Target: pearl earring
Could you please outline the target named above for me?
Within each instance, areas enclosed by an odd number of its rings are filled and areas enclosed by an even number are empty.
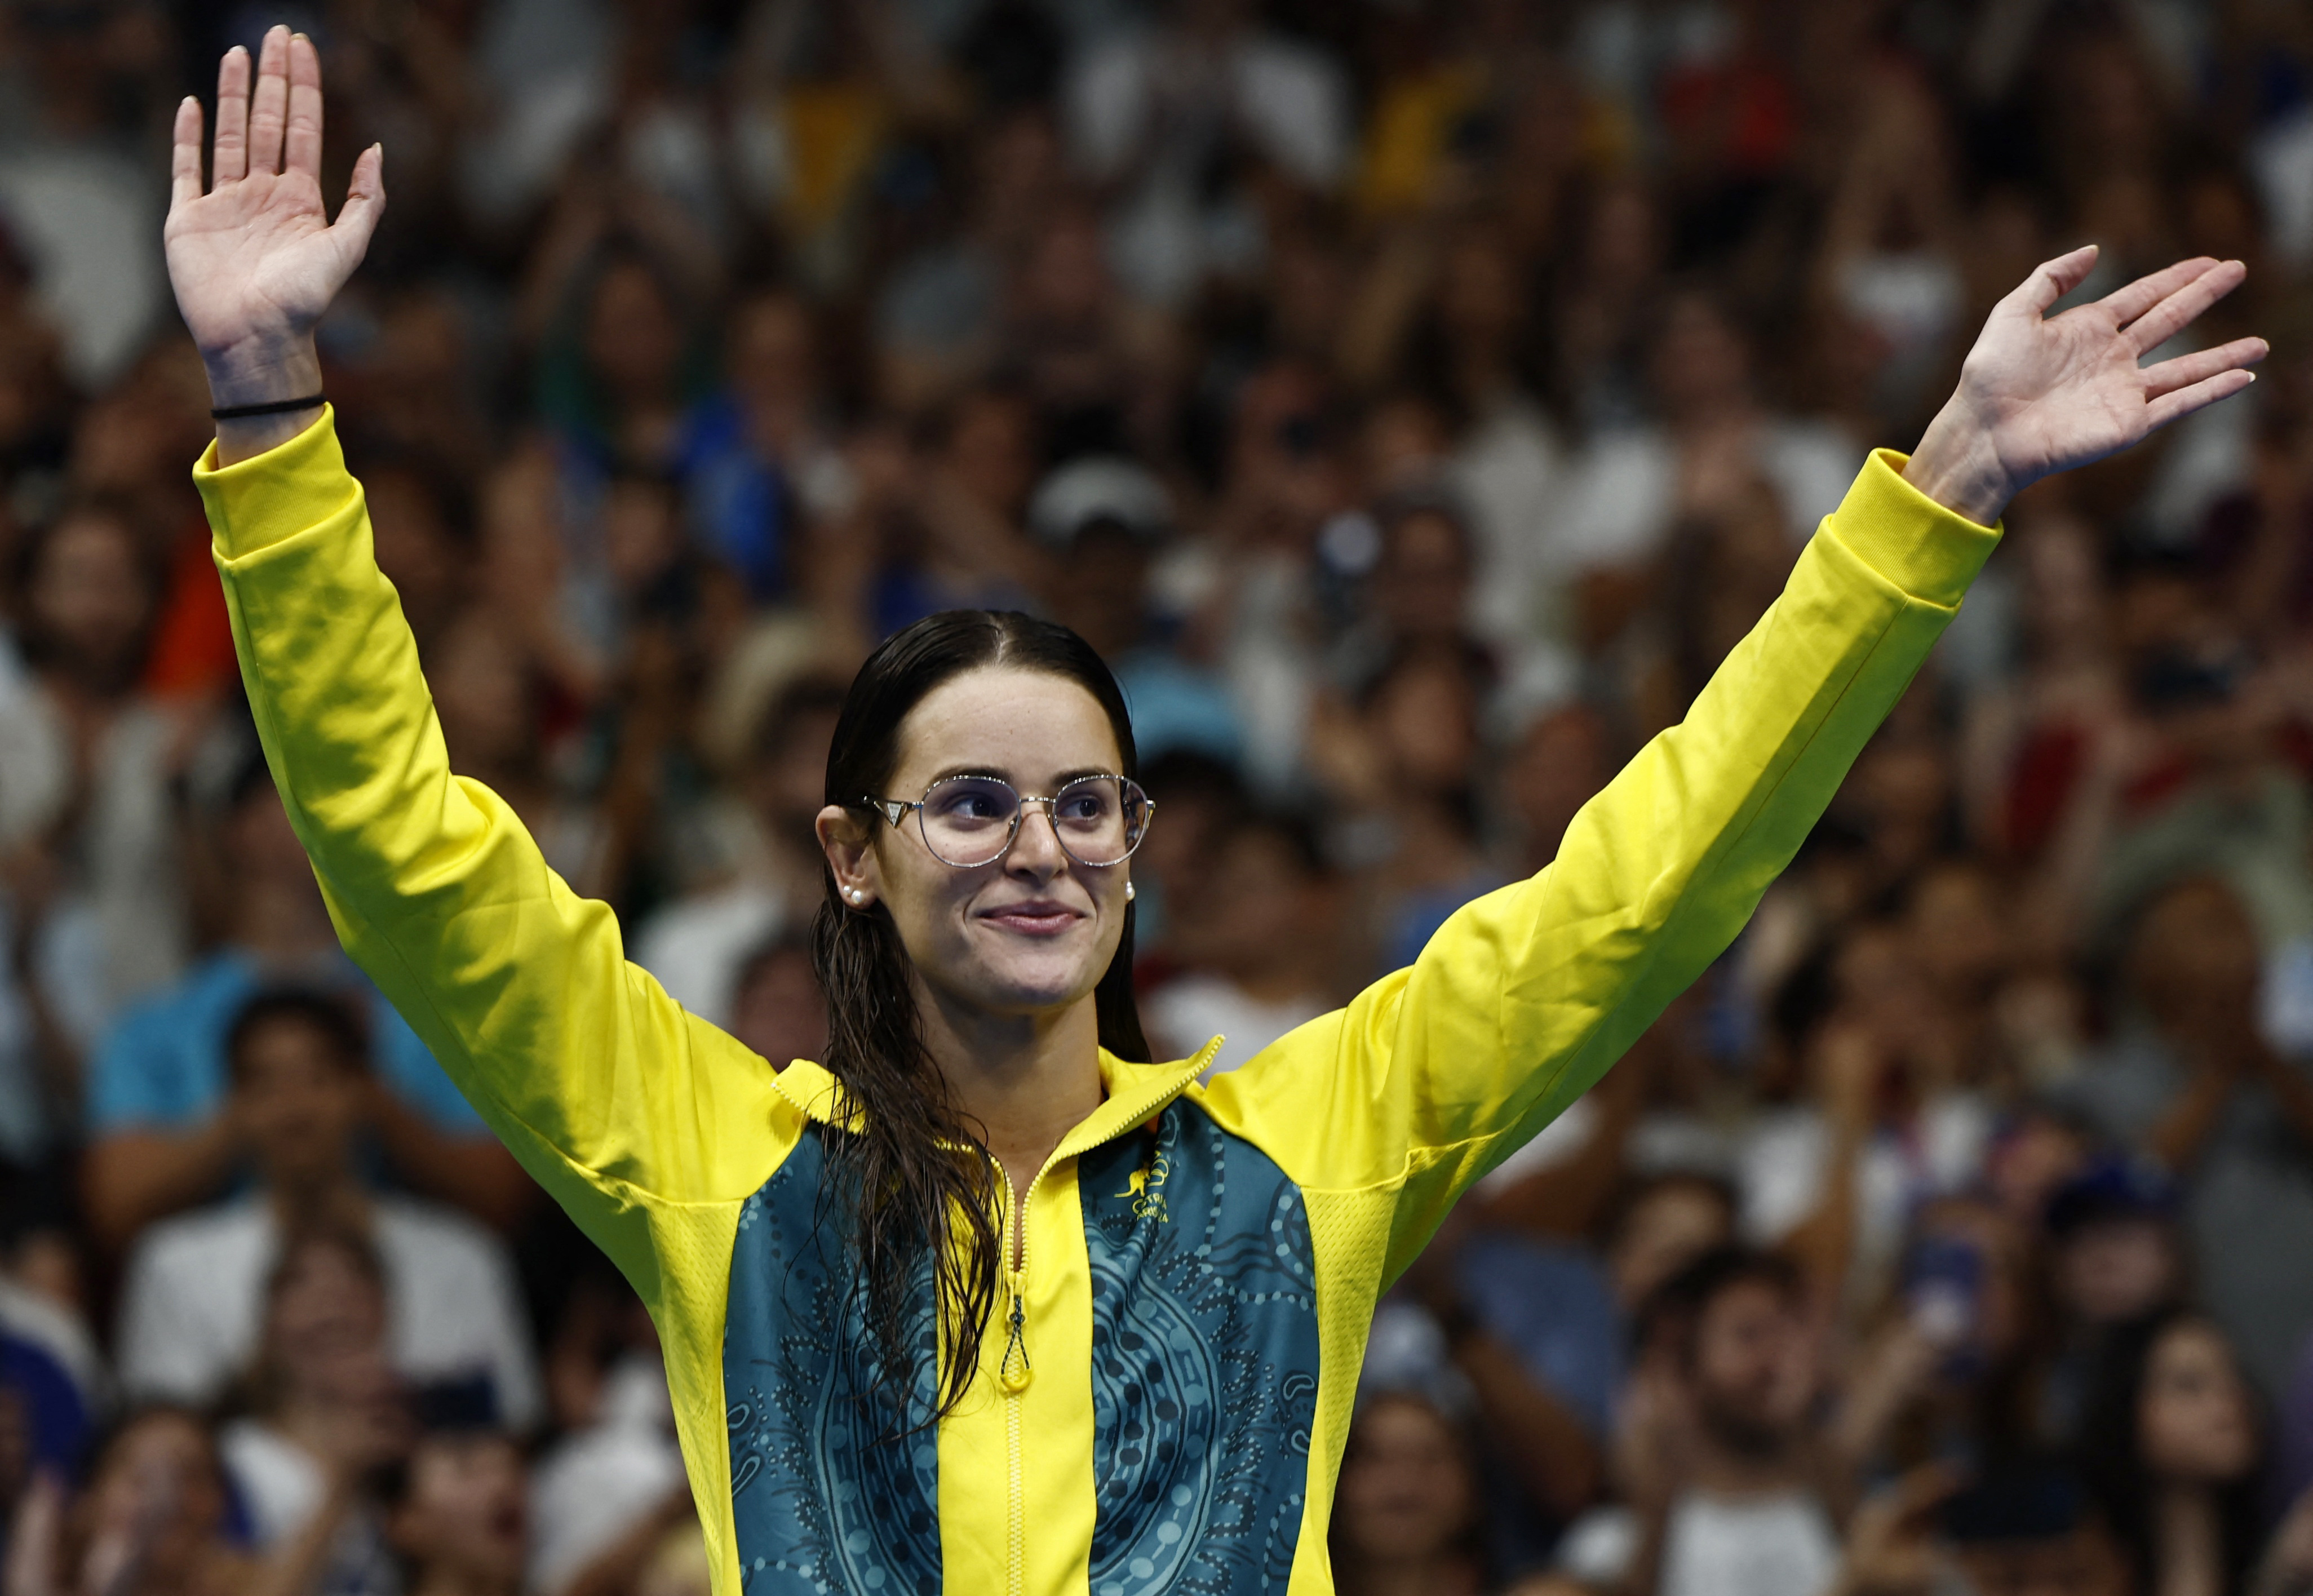
[[[1129,881],[1125,883],[1124,897],[1129,903],[1136,898],[1136,890],[1134,884]]]
[[[852,904],[857,905],[863,901],[864,894],[861,890],[854,888],[847,890],[847,898]]]

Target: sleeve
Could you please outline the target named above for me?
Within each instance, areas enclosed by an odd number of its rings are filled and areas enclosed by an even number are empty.
[[[800,1121],[777,1103],[773,1073],[734,1039],[690,1017],[623,956],[620,928],[606,905],[579,898],[548,867],[530,834],[495,793],[452,774],[411,633],[375,560],[362,490],[346,469],[329,411],[309,430],[263,455],[218,469],[213,452],[196,469],[253,718],[289,818],[310,855],[341,940],[487,1123],[655,1303],[661,1295],[647,1234],[647,1204],[733,1200],[759,1187],[792,1145]]]
[[[1900,478],[1903,457],[1878,452],[1803,552],[1783,594],[1716,672],[1682,723],[1658,735],[1577,816],[1550,868],[1464,907],[1430,940],[1419,959],[1207,1089],[1214,1113],[1246,1129],[1303,1186],[1329,1189],[1398,1186],[1385,1277],[1410,1262],[1456,1197],[1590,1087],[1657,1015],[1728,945],[1819,817],[1858,753],[1910,682],[1998,538],[1924,497]]]

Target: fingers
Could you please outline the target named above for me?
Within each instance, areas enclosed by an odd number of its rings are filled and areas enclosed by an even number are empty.
[[[2215,348],[2181,355],[2144,369],[2147,399],[2153,399],[2221,373],[2254,364],[2264,358],[2269,347],[2263,338],[2251,336]]]
[[[2240,391],[2254,383],[2255,374],[2245,370],[2229,370],[2154,399],[2146,408],[2150,429],[2156,429]]]
[[[247,157],[251,79],[251,62],[247,49],[236,45],[226,52],[220,64],[212,181],[220,184],[245,178],[248,169]]]
[[[2246,276],[2246,266],[2238,260],[2229,260],[2212,267],[2168,295],[2129,326],[2126,331],[2139,355],[2159,346],[2182,329],[2221,298],[2240,285]]]
[[[287,96],[285,171],[302,172],[319,180],[322,145],[323,101],[319,55],[311,39],[303,34],[294,34],[287,44]]]
[[[201,144],[203,116],[200,103],[196,96],[187,96],[178,107],[173,126],[171,179],[171,209],[200,197],[203,192]]]
[[[251,173],[272,173],[279,171],[288,97],[287,59],[289,52],[289,31],[285,24],[268,30],[261,46],[249,116],[248,158]]]
[[[2044,263],[2011,294],[2036,312],[2044,313],[2087,277],[2097,261],[2098,247],[2091,243]]]
[[[357,159],[349,181],[347,196],[330,231],[339,241],[339,250],[347,256],[346,267],[348,273],[365,252],[386,203],[382,177],[383,145],[373,144]]]
[[[2162,300],[2220,263],[2213,258],[2201,257],[2179,261],[2158,272],[2142,276],[2106,296],[2100,303],[2113,313],[2115,325],[2126,327]]]

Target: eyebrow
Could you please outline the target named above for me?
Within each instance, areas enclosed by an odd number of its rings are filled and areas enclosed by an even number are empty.
[[[946,768],[933,776],[926,785],[926,790],[942,782],[965,777],[977,777],[1002,781],[1018,790],[1020,783],[1007,772],[985,766],[965,765]],[[1085,767],[1060,774],[1052,783],[1055,792],[1075,782],[1094,777],[1120,778],[1120,772],[1103,767]]]

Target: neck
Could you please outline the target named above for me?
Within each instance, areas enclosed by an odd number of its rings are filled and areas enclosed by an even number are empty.
[[[1351,1596],[1460,1596],[1477,1588],[1467,1565],[1453,1556],[1412,1556],[1390,1558],[1360,1557],[1351,1569],[1344,1569],[1341,1589]]]
[[[1736,1496],[1786,1490],[1807,1482],[1807,1468],[1799,1448],[1787,1443],[1770,1451],[1755,1451],[1729,1444],[1705,1433],[1697,1442],[1693,1478],[1696,1486],[1716,1495]]]
[[[2153,1596],[2220,1596],[2226,1583],[2221,1527],[2214,1495],[2203,1486],[2171,1485],[2161,1488],[2156,1501],[2154,1518],[2155,1548]]]
[[[1069,1131],[1096,1109],[1104,1096],[1097,1062],[1097,1019],[1090,995],[1056,1010],[1007,1015],[952,1001],[931,988],[918,977],[914,979],[926,1048],[943,1077],[956,1111],[983,1127],[989,1150],[1003,1166],[1016,1193],[1023,1193]]]
[[[512,1596],[519,1589],[516,1583],[473,1571],[436,1566],[427,1567],[411,1589],[410,1596]]]
[[[284,1176],[267,1171],[264,1186],[278,1228],[284,1234],[321,1221],[347,1225],[365,1234],[370,1229],[371,1210],[367,1195],[340,1162],[325,1172]]]

